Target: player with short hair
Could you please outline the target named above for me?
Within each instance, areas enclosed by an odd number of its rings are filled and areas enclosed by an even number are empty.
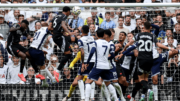
[[[69,41],[71,41],[71,38],[69,39],[70,38],[66,36],[70,35],[70,36],[72,35],[74,39],[75,37],[75,42],[77,42],[77,38],[75,36],[74,38],[74,33],[69,31],[66,23],[67,18],[70,14],[70,8],[68,6],[64,6],[66,7],[63,7],[63,12],[55,16],[52,21],[49,25],[48,30],[51,30],[49,31],[53,30],[53,37],[52,35],[53,40],[58,46],[63,53],[64,53],[65,57],[61,59],[60,64],[58,67],[57,71],[54,71],[54,75],[58,78],[59,78],[59,74],[61,69],[63,68],[66,63],[71,57],[72,56],[71,54]],[[65,32],[65,34],[62,33]]]
[[[81,100],[83,101],[85,99],[84,90],[84,86],[83,77],[86,75],[88,75],[92,68],[93,68],[95,60],[95,56],[93,56],[91,61],[90,61],[89,65],[86,70],[81,70],[84,68],[85,64],[84,62],[86,62],[90,53],[91,48],[92,50],[92,45],[94,42],[94,38],[92,36],[88,36],[89,28],[87,25],[84,25],[81,30],[82,34],[82,37],[78,40],[78,44],[81,52],[81,66],[78,73],[78,77],[76,77],[71,86],[70,89],[68,96],[63,99],[62,101],[67,101],[67,100],[75,89],[76,86],[79,85],[79,87],[81,95]]]
[[[48,36],[51,33],[48,30],[48,25],[47,23],[43,23],[41,28],[35,33],[34,37],[29,49],[29,53],[33,61],[36,65],[37,66],[41,67],[40,68],[40,74],[38,73],[36,73],[36,78],[41,78],[39,79],[44,80],[45,78],[45,77],[41,75],[44,70],[45,70],[47,74],[54,83],[56,78],[57,83],[58,81],[59,83],[59,78],[56,77],[54,78],[47,68],[45,66],[45,59],[44,52],[45,54],[48,53],[42,50],[46,40],[47,40]]]
[[[120,85],[118,83],[118,79],[116,69],[116,64],[113,59],[111,60],[109,60],[109,62],[111,69],[110,70],[112,75],[113,75],[111,79],[111,81],[112,81],[114,86],[121,98],[121,101],[125,101],[125,99],[122,92]],[[111,44],[114,45],[114,43],[110,40],[111,38],[111,31],[109,30],[104,30],[104,37],[103,38]]]
[[[95,80],[97,81],[99,78],[100,77],[103,79],[111,94],[116,101],[118,100],[117,97],[115,89],[111,84],[110,81],[113,77],[112,72],[110,72],[111,67],[108,65],[110,65],[108,60],[110,60],[114,58],[114,52],[115,46],[112,44],[111,44],[105,40],[103,39],[104,35],[104,31],[103,29],[99,29],[97,32],[97,34],[98,40],[94,41],[96,42],[92,44],[94,45],[92,48],[87,61],[86,66],[82,69],[86,69],[86,68],[88,65],[94,53],[96,54],[96,60],[95,60],[96,62],[94,67],[91,71],[89,75],[87,80],[86,81],[85,97],[86,95],[85,101],[89,101],[90,93],[91,89],[91,85],[90,84]],[[108,57],[109,53],[112,56]]]
[[[19,76],[21,80],[25,82],[26,80],[23,74],[24,64],[25,66],[25,61],[27,56],[27,52],[28,50],[19,44],[20,40],[21,37],[23,36],[27,36],[28,32],[27,31],[29,23],[27,20],[23,20],[21,23],[21,27],[13,28],[10,29],[10,33],[7,40],[7,50],[10,54],[14,56],[19,57],[21,58],[20,67],[20,73],[17,75]]]
[[[141,38],[146,39],[146,37],[148,38],[149,36],[149,38],[151,37],[147,34],[143,34],[149,32],[150,32],[150,27],[148,26],[150,26],[149,22],[145,22],[145,30],[144,30],[145,32],[138,34],[137,36],[139,35],[139,37],[136,37],[141,39],[139,39],[139,43],[140,43],[138,48],[139,50],[139,54],[141,53],[140,57],[142,58],[143,56],[142,55],[144,55],[145,58],[146,56],[147,58],[148,54],[150,59],[150,52],[152,51],[148,50],[149,49],[153,50],[152,55],[151,53],[153,60],[151,60],[152,62],[152,68],[148,67],[151,69],[152,75],[157,73],[160,72],[160,67],[162,64],[164,62],[168,60],[168,58],[170,58],[174,55],[179,53],[179,51],[177,50],[172,49],[174,48],[169,48],[157,42],[157,38],[152,33],[153,37],[153,43],[152,43],[149,41],[148,40],[142,41]],[[144,83],[147,82],[147,77],[148,77],[146,72],[145,78],[146,76],[146,79],[145,80],[140,77],[142,76],[139,76],[139,80],[141,81],[141,84],[137,85],[135,85],[135,88],[140,88],[135,90],[139,90],[141,87],[142,84],[143,86],[148,83]],[[156,46],[157,46],[164,49],[168,49],[173,50],[162,54],[159,54],[157,51]],[[139,74],[144,71],[144,70],[140,67],[144,64],[138,60],[139,61],[138,68]],[[149,45],[149,46],[153,45],[153,47],[152,48],[147,46],[144,46],[143,43],[143,42],[145,43],[146,41],[146,45],[150,44]],[[129,50],[130,52],[133,48],[131,49],[126,50],[128,51],[123,52],[123,54],[127,54]],[[144,101],[144,95],[143,93],[140,101]],[[152,94],[150,94],[149,99],[151,101],[152,101]],[[146,88],[142,88],[144,89],[143,92],[145,92],[144,90],[148,91],[147,90],[147,85]],[[145,51],[148,53],[144,54],[146,53],[142,51]],[[139,55],[137,56],[139,57]],[[133,101],[132,99],[131,101]],[[148,52],[149,51],[149,54]],[[147,69],[146,71],[147,72]]]

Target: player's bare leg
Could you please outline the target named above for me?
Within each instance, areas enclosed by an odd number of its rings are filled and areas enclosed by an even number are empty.
[[[149,74],[145,73],[141,74],[143,75],[138,75],[139,80],[141,84],[143,87],[143,89],[140,101],[144,101],[145,95],[146,91],[147,93],[148,87],[148,78]]]
[[[122,76],[118,78],[119,83],[122,89],[122,92],[125,97],[126,90],[128,86],[128,82],[126,81],[126,77]]]
[[[56,71],[54,71],[54,76],[57,78],[59,78],[59,74],[61,69],[63,68],[66,63],[71,57],[72,56],[70,50],[65,52],[64,53],[64,58],[61,59],[60,64],[58,67],[58,70]]]
[[[20,51],[19,50],[18,57],[22,58],[21,59],[20,66],[20,73],[18,73],[18,75],[22,81],[26,82],[26,80],[23,74],[23,70],[25,65],[26,58],[26,54]]]
[[[126,101],[123,95],[122,90],[119,84],[118,85],[118,80],[114,80],[112,81],[114,86],[121,98],[121,101]]]

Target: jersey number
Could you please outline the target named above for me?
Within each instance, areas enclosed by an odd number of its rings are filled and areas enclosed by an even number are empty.
[[[40,32],[36,32],[33,40],[37,40],[40,34]]]
[[[90,44],[94,43],[92,42],[88,43],[87,44],[88,48],[88,52],[90,51],[89,48],[90,50],[89,45]]]
[[[53,23],[53,27],[54,29],[57,25],[57,21],[56,23],[57,18],[56,17]]]
[[[103,45],[102,46],[104,49],[105,47],[104,55],[105,55],[107,50],[107,46]]]
[[[147,41],[139,40],[140,46],[139,47],[139,51],[145,51],[149,52],[152,51],[152,41],[148,40]],[[149,44],[149,49],[148,47]],[[144,47],[143,48],[143,46],[144,46]]]

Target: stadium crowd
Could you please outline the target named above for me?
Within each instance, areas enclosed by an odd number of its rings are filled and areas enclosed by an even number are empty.
[[[131,8],[130,11],[121,11],[122,8],[107,8],[103,7],[91,8],[81,8],[82,11],[78,16],[72,13],[66,22],[68,26],[68,31],[76,33],[75,35],[79,40],[82,36],[81,29],[83,25],[89,26],[89,31],[88,35],[93,36],[95,40],[97,40],[96,31],[101,28],[110,30],[112,34],[111,38],[114,42],[118,42],[122,38],[121,34],[125,32],[125,40],[129,33],[132,33],[134,36],[144,30],[144,26],[143,24],[147,21],[151,22],[152,28],[151,33],[155,33],[159,42],[168,47],[180,50],[180,9],[168,10],[164,10],[148,11],[144,8],[140,11],[134,11]],[[47,22],[48,26],[53,19],[59,12],[55,12],[59,9],[57,8],[53,8],[53,12],[36,10],[34,7],[34,11],[27,11],[15,9],[15,10],[0,9],[0,44],[1,42],[0,51],[0,84],[42,84],[41,80],[35,77],[35,71],[30,64],[28,60],[26,60],[26,64],[23,70],[23,74],[26,78],[26,82],[22,81],[18,76],[20,69],[20,58],[11,55],[6,49],[7,45],[7,39],[11,28],[14,27],[21,26],[21,22],[26,19],[29,23],[28,30],[28,36],[21,36],[19,44],[28,49],[33,40],[35,33],[40,29],[41,29],[43,24]],[[164,63],[161,69],[160,78],[160,82],[156,81],[151,81],[156,84],[159,83],[160,87],[165,88],[168,92],[168,87],[163,86],[166,84],[170,85],[174,85],[179,89],[177,85],[179,84],[180,74],[180,69],[177,67],[180,67],[180,55],[176,55],[166,63]],[[80,59],[76,62],[72,62],[73,59],[78,56],[79,48],[78,43],[71,43],[70,47],[71,47],[72,56],[70,60],[66,64],[60,73],[59,78],[60,82],[56,84],[62,85],[68,90],[71,84],[78,73],[80,63]],[[48,35],[48,41],[50,42],[45,43],[42,50],[47,52],[46,57],[46,67],[54,77],[54,72],[58,67],[63,54],[56,44],[53,41],[52,35]],[[83,0],[78,3],[122,3],[152,3],[156,2],[169,3],[175,3],[180,2],[179,0],[116,0]],[[9,1],[5,0],[1,0],[0,3],[57,3],[74,3],[79,2],[77,1],[65,0],[59,1],[61,0],[25,0],[15,0]],[[164,53],[167,51],[157,47],[158,53]],[[47,78],[47,83],[51,85],[51,79]],[[68,67],[74,67],[74,70],[69,70]],[[128,81],[133,85],[133,79]],[[93,11],[82,12],[91,9]],[[169,80],[170,77],[173,77],[173,80]],[[126,39],[125,43],[128,41]],[[119,60],[122,62],[124,60]]]

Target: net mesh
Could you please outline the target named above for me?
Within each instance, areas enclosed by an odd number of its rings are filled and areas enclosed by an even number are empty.
[[[75,21],[71,22],[73,15],[68,16],[68,23],[71,28],[70,30],[75,31],[75,28],[78,28],[87,23],[87,18],[96,15],[101,19],[105,21],[106,19],[105,13],[110,11],[111,20],[114,21],[115,25],[107,24],[101,25],[102,22],[97,24],[97,27],[99,27],[107,29],[112,28],[118,28],[119,24],[118,20],[119,16],[125,17],[123,22],[124,27],[134,34],[140,33],[143,27],[142,25],[145,21],[149,21],[154,24],[159,26],[159,33],[157,37],[160,42],[169,47],[173,47],[180,50],[180,44],[179,46],[180,38],[180,30],[179,25],[180,21],[177,15],[180,13],[180,9],[177,7],[121,7],[117,8],[111,7],[102,7],[104,8],[96,7],[81,7],[81,14],[78,16],[83,20],[78,22]],[[0,84],[0,100],[3,101],[61,101],[64,97],[68,95],[70,86],[74,80],[75,77],[77,76],[80,64],[80,60],[75,64],[74,69],[69,71],[67,68],[75,57],[79,49],[77,43],[71,43],[71,45],[73,56],[69,61],[67,65],[63,69],[60,74],[63,80],[56,84],[51,84],[47,77],[48,87],[44,87],[40,84],[30,84],[32,80],[27,80],[29,83],[25,84],[20,84],[20,80],[17,82],[12,82],[13,78],[11,72],[7,71],[6,84]],[[49,24],[53,17],[63,10],[61,8],[55,7],[51,8],[43,7],[35,8],[0,8],[0,32],[3,36],[0,35],[3,39],[2,38],[0,42],[5,46],[9,31],[10,28],[17,25],[21,21],[26,18],[29,22],[29,37],[22,37],[20,44],[28,49],[33,39],[34,33],[40,26],[37,21],[41,22],[46,22]],[[180,96],[179,91],[180,72],[179,65],[180,58],[178,54],[171,59],[167,62],[162,65],[161,71],[158,76],[158,81],[152,81],[151,77],[149,77],[149,86],[152,90],[152,82],[157,82],[158,88],[158,94],[159,96],[158,101],[178,101]],[[46,68],[54,67],[54,71],[58,66],[61,58],[63,58],[63,54],[57,46],[53,43],[54,44],[45,46],[46,50],[48,51],[46,64]],[[80,94],[79,90],[77,86],[71,97],[68,101],[80,101]],[[95,95],[94,97],[95,101],[99,101],[103,99],[101,99],[100,89],[97,85],[95,88]],[[134,82],[131,80],[129,80],[129,86],[127,89],[126,96],[132,93],[132,90],[134,86]],[[6,65],[10,68],[15,68],[15,66],[11,55],[9,54],[8,60],[10,61]],[[141,95],[141,91],[140,90],[136,96],[135,100],[139,100]],[[29,61],[26,59],[26,69],[29,69],[30,65]],[[166,30],[167,29],[172,28],[172,33],[169,35]],[[81,35],[80,31],[76,30],[77,36],[80,39]],[[167,50],[158,49],[158,51],[166,52]],[[18,15],[23,15],[23,18],[18,18]],[[172,35],[172,40],[166,40]],[[0,73],[0,79],[4,77]],[[119,39],[119,37],[114,37],[114,39]],[[170,77],[174,78],[171,82]],[[90,34],[93,36],[93,32]],[[146,100],[148,101],[148,96]],[[140,18],[140,21],[137,19]],[[93,20],[96,22],[96,19]],[[130,25],[126,25],[130,23]],[[26,70],[26,74],[28,74]],[[115,32],[116,35],[116,29]]]

